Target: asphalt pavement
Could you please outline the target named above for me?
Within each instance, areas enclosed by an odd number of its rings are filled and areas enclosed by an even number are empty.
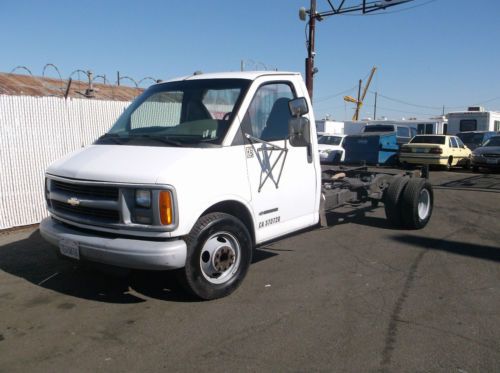
[[[0,234],[0,372],[194,371],[215,372],[227,371],[430,372],[500,372],[500,173],[476,174],[460,171],[430,172],[435,194],[434,213],[428,226],[421,231],[395,230],[386,223],[383,207],[346,207],[328,215],[329,228],[307,231],[259,248],[244,284],[228,298],[202,303],[186,296],[169,273],[131,272],[110,274],[83,268],[56,258],[35,227]]]

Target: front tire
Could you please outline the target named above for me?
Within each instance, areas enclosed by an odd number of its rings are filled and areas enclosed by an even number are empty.
[[[252,259],[252,241],[248,230],[240,220],[231,215],[224,213],[211,213],[201,217],[186,238],[187,250],[186,264],[183,270],[179,272],[181,282],[187,290],[197,297],[206,300],[216,299],[227,296],[237,289],[246,275]]]

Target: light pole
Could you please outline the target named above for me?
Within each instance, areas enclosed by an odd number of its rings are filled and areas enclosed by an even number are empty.
[[[316,0],[311,0],[308,25],[309,27],[309,35],[307,43],[307,57],[305,61],[306,85],[309,95],[312,101],[313,93],[313,77],[316,71],[314,66],[315,48],[315,34],[316,12]],[[301,12],[301,19],[305,17],[306,11],[302,7]]]
[[[378,0],[376,1],[364,0],[359,4],[355,6],[345,6],[346,0],[340,0],[340,3],[336,8],[332,0],[328,0],[331,9],[327,11],[321,12],[316,12],[316,0],[310,0],[310,7],[308,11],[303,7],[299,9],[299,17],[303,22],[309,17],[308,24],[307,57],[305,61],[305,69],[306,85],[311,101],[313,97],[314,75],[319,71],[314,65],[314,59],[316,54],[315,47],[315,42],[316,20],[320,21],[329,16],[355,12],[369,13],[388,8],[397,5],[409,2],[414,0]]]

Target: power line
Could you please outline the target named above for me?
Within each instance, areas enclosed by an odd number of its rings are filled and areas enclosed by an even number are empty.
[[[390,101],[392,101],[401,104],[420,108],[436,110],[440,110],[442,107],[429,106],[425,105],[411,103],[409,102],[394,98],[384,95],[379,92],[378,91],[378,96]],[[369,92],[375,94],[375,92],[371,91]]]
[[[429,4],[438,1],[436,0],[429,0],[424,3],[416,5],[402,9],[392,11],[388,11],[381,13],[377,13],[357,14],[348,14],[350,13],[343,14],[339,14],[342,16],[354,17],[365,16],[380,16],[390,14],[400,13],[408,11],[417,8],[425,6]]]
[[[331,99],[342,95],[350,92],[357,88],[357,85],[343,91],[332,95],[326,96],[314,101],[315,104],[330,100]]]
[[[435,116],[438,114],[434,113],[413,112],[404,110],[400,110],[383,107],[377,105],[377,109],[380,109],[388,111],[402,113],[407,114],[420,115],[431,116]]]

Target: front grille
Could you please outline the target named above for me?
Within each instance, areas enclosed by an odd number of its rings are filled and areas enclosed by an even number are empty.
[[[76,184],[59,181],[55,180],[51,180],[51,190],[64,192],[78,195],[82,195],[96,197],[101,197],[114,200],[118,200],[119,192],[117,187],[100,186],[90,185]]]
[[[482,157],[493,158],[500,158],[500,154],[490,153],[486,153],[482,155],[484,156]]]
[[[90,218],[91,219],[99,219],[99,221],[109,223],[119,223],[120,217],[118,211],[114,210],[101,209],[82,206],[73,206],[63,202],[52,200],[51,203],[53,210],[62,214],[69,214],[73,216]]]

